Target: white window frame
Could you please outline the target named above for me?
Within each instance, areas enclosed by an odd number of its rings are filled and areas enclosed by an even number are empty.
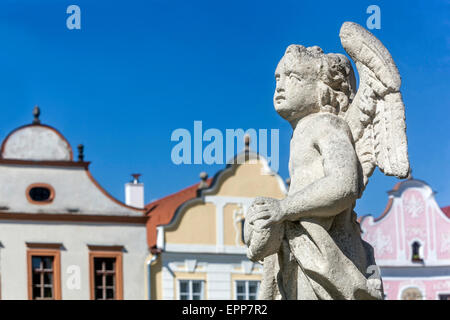
[[[250,282],[256,282],[257,284],[256,298],[258,297],[260,286],[261,281],[257,280],[252,280],[238,279],[234,281],[234,299],[237,300],[238,300],[238,295],[242,295],[243,294],[238,294],[237,290],[238,284],[238,282],[244,282],[245,284],[245,295],[244,300],[249,300],[250,293],[249,290],[249,286]]]
[[[178,301],[179,300],[181,300],[181,287],[180,283],[183,281],[189,282],[188,283],[188,300],[193,300],[193,282],[195,281],[200,282],[200,300],[204,300],[204,290],[205,284],[204,286],[205,281],[201,279],[178,279],[177,284]]]

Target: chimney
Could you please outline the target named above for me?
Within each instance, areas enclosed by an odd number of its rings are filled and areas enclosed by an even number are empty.
[[[130,182],[125,184],[125,201],[126,205],[127,205],[139,208],[143,208],[145,204],[144,203],[144,184],[139,182],[139,178],[142,174],[132,174],[133,178],[134,179]]]

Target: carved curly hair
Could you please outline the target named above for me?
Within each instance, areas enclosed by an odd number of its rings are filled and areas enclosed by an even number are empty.
[[[354,72],[351,64],[349,60],[345,55],[332,53],[325,54],[319,46],[306,47],[299,45],[290,45],[287,49],[285,55],[291,54],[295,61],[307,60],[315,60],[319,62],[319,67],[317,73],[319,84],[318,98],[320,110],[336,114],[341,112],[345,112],[353,99],[355,95],[356,82]]]

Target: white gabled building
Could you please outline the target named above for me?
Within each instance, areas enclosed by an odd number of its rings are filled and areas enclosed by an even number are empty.
[[[2,143],[0,157],[0,299],[146,299],[145,262],[148,252],[146,237],[146,218],[144,209],[126,205],[112,197],[95,181],[89,170],[89,162],[84,162],[83,147],[79,146],[78,160],[74,160],[72,149],[69,143],[55,128],[39,123],[39,109],[35,108],[35,118],[33,123],[16,129],[7,136]]]

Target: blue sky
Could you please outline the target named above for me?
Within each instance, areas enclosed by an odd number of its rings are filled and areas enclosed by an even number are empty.
[[[196,182],[201,171],[212,175],[224,165],[174,165],[170,156],[175,143],[170,141],[171,132],[179,127],[193,130],[194,120],[202,120],[204,129],[280,129],[280,175],[285,179],[288,175],[289,141],[292,128],[273,110],[272,97],[275,84],[273,75],[277,63],[288,44],[318,45],[326,52],[344,53],[338,36],[341,23],[352,20],[365,26],[368,15],[365,8],[376,3],[381,9],[381,29],[372,31],[390,51],[402,76],[402,93],[405,100],[410,159],[414,177],[427,181],[436,192],[440,206],[450,205],[449,80],[450,62],[449,1],[435,1],[218,1],[131,0],[125,1],[37,1],[3,0],[0,5],[0,139],[4,138],[11,130],[32,120],[31,110],[36,103],[41,107],[43,123],[54,126],[64,134],[75,149],[80,142],[85,145],[86,160],[92,161],[91,170],[95,178],[115,197],[124,200],[123,184],[128,181],[131,173],[140,172],[145,185],[147,202],[174,192]],[[386,193],[397,182],[397,178],[385,177],[378,170],[372,177],[362,199],[355,208],[358,214],[380,215],[388,201]],[[66,25],[66,7],[76,3],[81,9],[81,30],[67,30]]]

